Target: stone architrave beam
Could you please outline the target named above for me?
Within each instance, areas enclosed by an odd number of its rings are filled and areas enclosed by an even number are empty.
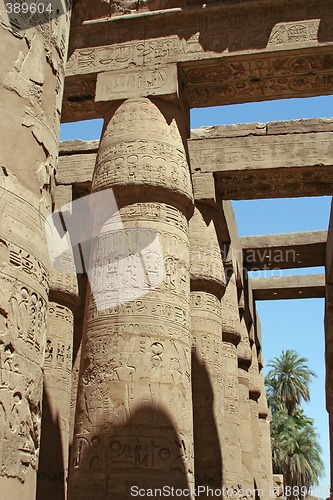
[[[244,263],[244,267],[249,271],[278,268],[285,269],[307,267],[325,266],[325,251],[327,235],[327,231],[314,231],[308,232],[278,234],[273,234],[260,236],[242,237],[241,244],[243,249]]]
[[[179,72],[190,107],[201,107],[284,98],[330,94],[333,80],[333,60],[332,53],[333,35],[332,24],[333,12],[331,0],[320,0],[316,1],[300,0],[290,10],[290,5],[283,0],[248,0],[240,5],[222,1],[202,7],[189,2],[179,8],[162,10],[150,12],[146,9],[155,9],[151,1],[145,10],[127,15],[110,16],[108,2],[89,2],[85,0],[76,3],[73,10],[75,22],[71,30],[70,58],[68,62],[62,118],[64,122],[102,117],[103,106],[95,101],[97,74],[105,72],[123,72],[125,80],[127,72],[137,71],[143,68],[156,72],[152,79],[140,83],[141,90],[147,89],[153,96],[157,86],[161,85],[159,69],[170,64],[177,64]],[[115,78],[114,99],[119,94]],[[119,86],[124,85],[124,79],[119,79]]]
[[[282,277],[260,278],[252,278],[251,282],[253,294],[255,300],[267,300],[288,299],[311,298],[321,298],[325,297],[325,278],[324,274],[319,274],[317,275],[283,276]]]
[[[193,178],[214,173],[217,187],[222,199],[232,199],[236,200],[333,195],[333,119],[323,120],[317,119],[269,123],[211,127],[197,130],[193,132],[189,145]]]

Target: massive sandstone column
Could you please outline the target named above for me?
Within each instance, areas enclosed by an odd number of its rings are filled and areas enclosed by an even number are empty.
[[[45,342],[49,260],[44,227],[45,219],[51,210],[50,189],[56,164],[65,60],[69,29],[69,15],[65,14],[48,22],[39,22],[27,29],[19,29],[23,22],[17,14],[14,29],[5,11],[5,1],[0,1],[0,109],[0,202],[1,224],[0,257],[0,382],[0,489],[2,498],[26,500],[35,499],[36,481],[36,471],[39,451],[44,355]]]
[[[222,371],[224,395],[223,412],[223,431],[224,435],[222,452],[223,470],[223,486],[236,494],[243,486],[243,479],[241,449],[241,439],[240,404],[239,395],[237,346],[240,341],[240,328],[237,298],[237,289],[235,279],[235,275],[232,273],[226,287],[225,293],[222,299],[222,337],[223,341],[222,346]]]
[[[242,466],[243,474],[243,489],[248,492],[247,496],[249,499],[254,488],[253,453],[252,430],[252,421],[249,395],[250,385],[250,377],[248,372],[251,362],[251,350],[249,342],[248,331],[244,318],[242,318],[240,324],[241,340],[237,347],[238,365],[239,400],[240,406],[241,443]]]
[[[196,209],[190,223],[191,286],[192,362],[192,382],[195,479],[196,486],[205,486],[216,490],[222,488],[222,457],[223,435],[225,425],[223,415],[222,354],[222,333],[221,300],[225,286],[225,279],[222,259],[213,220],[205,208]]]
[[[330,448],[331,464],[331,486],[333,483],[333,377],[332,379],[333,373],[333,285],[330,283],[326,283],[325,319],[325,347],[326,381],[326,407],[329,417]],[[333,492],[331,492],[330,498],[333,499]],[[332,258],[330,254],[329,256],[330,260]]]
[[[167,485],[183,488],[193,483],[193,449],[191,383],[191,359],[188,220],[193,210],[192,192],[184,142],[184,120],[180,110],[173,102],[144,98],[131,98],[113,108],[106,121],[98,154],[92,187],[93,193],[114,188],[120,212],[105,223],[91,250],[90,288],[88,292],[80,374],[69,498],[73,500],[116,498],[129,500],[132,486],[146,488]],[[102,217],[98,213],[94,215],[99,222]]]
[[[36,500],[66,500],[67,494],[70,409],[71,399],[72,358],[73,344],[73,312],[77,302],[78,295],[76,275],[53,272],[51,277],[48,312],[44,369],[44,380],[42,418],[41,447],[38,470],[38,479]]]
[[[262,466],[261,453],[262,453],[260,441],[259,416],[258,400],[260,397],[262,388],[260,384],[257,351],[256,344],[253,342],[251,346],[251,364],[249,368],[249,401],[251,414],[252,434],[252,455],[254,479],[255,483],[255,488],[262,491],[264,494],[262,475],[263,471]],[[260,495],[261,500],[268,498],[269,491],[267,491],[267,497],[263,495]]]
[[[265,389],[264,376],[262,369],[259,373],[259,378],[261,389],[261,393],[258,402],[259,432],[259,440],[260,456],[259,467],[261,467],[261,487],[264,491],[264,500],[268,499],[272,496],[273,484],[272,459],[271,441],[270,432],[270,424],[271,416],[268,408]]]

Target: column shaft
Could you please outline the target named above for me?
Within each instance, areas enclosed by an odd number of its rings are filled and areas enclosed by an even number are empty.
[[[191,278],[192,367],[192,385],[194,428],[195,483],[197,487],[202,486],[209,487],[216,491],[222,487],[222,472],[223,414],[223,389],[221,373],[222,367],[222,336],[221,299],[225,286],[225,280],[222,260],[214,225],[214,222],[209,215],[209,211],[202,208],[196,210],[190,222]],[[200,497],[204,498],[213,496],[207,492]]]
[[[182,127],[182,116],[175,104],[134,97],[126,101],[112,112],[105,126],[98,155],[93,181],[93,192],[112,188],[117,198],[119,212],[105,223],[91,251],[90,286],[88,291],[76,414],[76,424],[70,486],[70,500],[80,499],[131,498],[131,487],[152,488],[167,485],[183,488],[193,483],[192,403],[190,395],[191,368],[190,363],[189,248],[187,218],[191,213],[192,197],[186,154],[179,126]]]
[[[45,219],[51,211],[50,188],[53,179],[58,151],[58,138],[66,53],[69,31],[69,13],[47,22],[26,26],[27,18],[21,15],[11,16],[5,12],[6,2],[0,1],[0,51],[1,57],[0,80],[0,166],[0,206],[2,234],[0,244],[0,288],[1,292],[0,315],[0,410],[1,446],[0,489],[2,498],[36,499],[36,472],[39,450],[43,375],[42,370],[44,358],[49,261],[44,228]],[[64,12],[70,7],[70,2],[62,2]]]
[[[67,496],[69,443],[72,364],[73,340],[73,325],[74,321],[73,314],[77,299],[77,288],[76,275],[69,275],[53,272],[51,276],[50,293],[49,297],[44,369],[44,380],[41,443],[36,500],[65,500]]]
[[[238,379],[238,369],[237,346],[240,341],[240,328],[238,308],[236,283],[234,274],[230,275],[231,269],[228,269],[229,279],[224,296],[222,298],[222,336],[223,340],[222,355],[222,370],[224,394],[223,418],[224,422],[224,432],[222,460],[223,460],[223,486],[235,495],[242,488],[243,482],[241,447],[240,405]]]

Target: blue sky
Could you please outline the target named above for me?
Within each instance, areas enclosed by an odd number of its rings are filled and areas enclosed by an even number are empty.
[[[300,299],[298,300],[264,301],[257,303],[262,326],[263,350],[266,363],[286,349],[294,349],[301,355],[307,358],[310,368],[316,372],[318,376],[311,386],[311,402],[305,405],[306,414],[315,419],[315,424],[320,437],[320,443],[323,449],[323,458],[326,468],[318,490],[318,496],[325,498],[329,487],[329,448],[328,419],[325,407],[324,331],[323,325],[324,311],[324,299]],[[273,200],[238,201],[233,203],[240,236],[276,233],[319,230],[327,229],[331,202],[330,197],[315,197]],[[294,99],[227,106],[216,108],[195,109],[191,111],[191,128],[213,125],[252,122],[261,122],[307,118],[325,117],[329,118],[333,117],[333,96],[312,98]],[[72,139],[92,140],[100,137],[102,120],[61,125],[61,140]],[[323,272],[323,268],[314,268],[306,271],[288,270],[284,274],[312,273]]]

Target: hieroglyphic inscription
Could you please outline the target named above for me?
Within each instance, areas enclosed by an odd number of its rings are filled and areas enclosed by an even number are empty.
[[[113,115],[101,141],[101,146],[96,162],[96,167],[93,178],[92,190],[99,190],[107,187],[126,186],[126,192],[129,192],[129,185],[143,186],[160,188],[154,192],[156,197],[163,192],[161,188],[172,189],[172,191],[184,197],[192,199],[192,192],[190,180],[190,175],[183,142],[175,118],[168,122],[162,118],[163,105],[159,104],[161,109],[146,98],[140,99],[128,99]]]
[[[66,307],[50,302],[48,309],[48,319],[49,325],[46,338],[45,351],[45,373],[48,389],[50,386],[54,389],[70,394],[70,376],[72,368],[72,347],[73,313]]]
[[[190,141],[191,163],[192,171],[199,170],[205,172],[219,172],[227,174],[231,171],[246,170],[246,176],[251,169],[255,170],[259,168],[266,169],[273,169],[297,166],[301,167],[314,166],[319,163],[323,165],[333,165],[333,149],[331,133],[311,134],[286,135],[269,135],[257,137],[234,139],[225,138],[205,140],[205,144],[201,141]]]
[[[42,379],[41,367],[44,359],[45,339],[47,273],[43,265],[26,251],[13,244],[2,239],[0,243],[1,265],[0,287],[1,293],[0,328],[0,410],[3,418],[2,425],[1,462],[0,475],[19,478],[23,483],[29,466],[36,467],[38,458],[41,411]]]
[[[241,457],[240,434],[240,423],[239,394],[238,379],[238,367],[236,346],[229,342],[223,341],[222,348],[222,355],[221,359],[222,365],[223,391],[223,401],[224,423],[225,432],[223,442],[223,480],[225,486],[229,488],[231,484],[243,485]]]
[[[188,289],[188,269],[187,265],[188,253],[188,245],[185,239],[174,233],[156,231],[152,228],[131,228],[118,231],[109,226],[109,231],[101,237],[94,251],[95,262],[91,274],[91,279],[94,290],[95,301],[98,301],[99,309],[108,309],[121,302],[127,302],[138,296],[136,289],[143,295],[149,291],[152,286],[160,286],[171,298],[178,294],[185,297]],[[166,318],[172,318],[176,321],[187,321],[182,311],[181,304],[177,305],[170,301],[168,305],[157,302],[151,303],[147,300],[140,297],[137,301],[124,304],[120,304],[118,311],[123,310],[123,315],[135,314],[161,315]],[[163,254],[149,250],[140,256],[146,243],[154,240],[156,237],[162,242]],[[92,316],[102,316],[96,309],[96,305],[92,300]],[[109,313],[114,315],[115,308]],[[145,266],[140,265],[144,259]],[[162,275],[162,282],[158,281]]]
[[[186,79],[188,83],[188,93],[190,105],[194,107],[221,105],[228,103],[254,101],[267,99],[288,97],[296,94],[309,95],[317,95],[329,93],[333,79],[333,59],[330,55],[317,53],[316,54],[293,57],[288,56],[260,58],[253,60],[253,58],[241,59],[236,62],[219,62],[215,65],[206,66],[185,70]]]
[[[83,72],[104,71],[111,69],[122,69],[140,66],[148,67],[169,62],[178,62],[220,57],[220,53],[229,57],[234,51],[242,52],[268,46],[270,50],[289,49],[296,47],[313,46],[320,38],[332,41],[331,14],[328,7],[319,4],[306,11],[303,6],[293,6],[293,16],[287,6],[261,6],[228,11],[222,8],[211,12],[207,9],[191,16],[186,27],[183,17],[175,15],[173,22],[175,35],[163,36],[165,22],[162,16],[147,24],[144,40],[140,40],[141,36],[133,37],[134,42],[117,43],[117,26],[113,26],[112,33],[103,26],[104,32],[99,38],[100,47],[96,49],[89,48],[89,42],[92,43],[94,35],[87,30],[87,34],[80,33],[80,41],[85,34],[86,47],[75,51],[69,61],[69,76]],[[108,36],[103,45],[100,41],[105,32]]]
[[[124,98],[147,96],[176,94],[177,90],[177,69],[176,65],[170,65],[168,66],[150,70],[145,69],[113,72],[114,71],[99,73],[97,77],[96,90],[96,102],[103,101],[109,101]]]
[[[247,171],[246,175],[239,172],[229,172],[225,174],[217,174],[217,183],[220,194],[225,199],[241,199],[274,198],[301,196],[321,196],[331,194],[333,189],[333,176],[330,167],[304,167],[302,168],[292,168],[288,169],[288,175],[281,169],[270,172],[269,170],[259,170]]]
[[[103,157],[99,157],[97,165],[96,175],[98,175],[98,182],[94,181],[94,188],[98,189],[102,185],[112,182],[114,185],[121,184],[136,184],[141,183],[146,185],[150,185],[162,187],[168,187],[173,186],[173,189],[177,190],[186,195],[190,188],[190,183],[187,164],[184,153],[167,144],[141,140],[131,142],[119,143],[103,150]]]

